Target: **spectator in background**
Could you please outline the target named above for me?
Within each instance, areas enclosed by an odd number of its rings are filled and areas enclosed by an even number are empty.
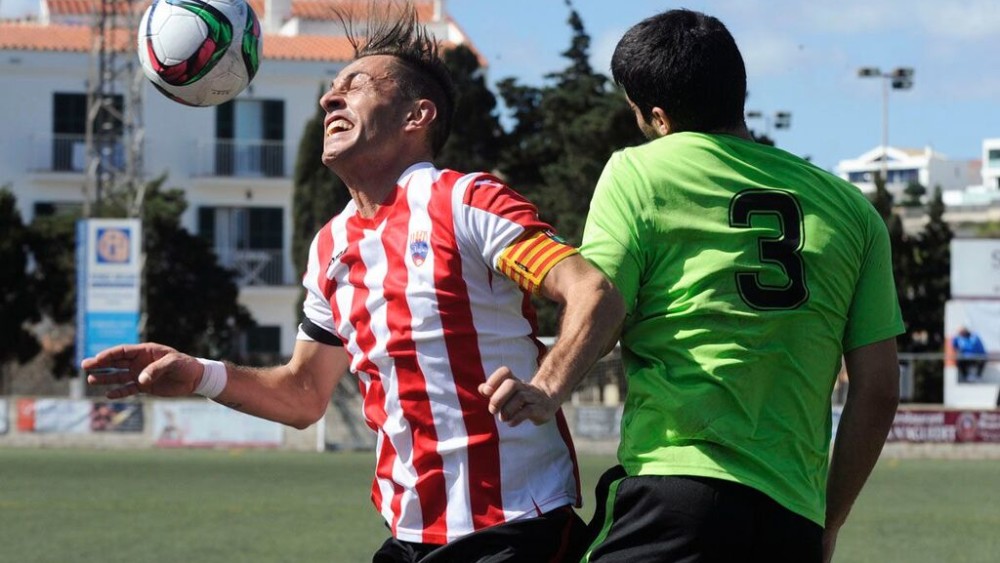
[[[980,336],[962,325],[952,340],[952,346],[956,353],[960,382],[976,381],[981,380],[986,361],[986,351]]]

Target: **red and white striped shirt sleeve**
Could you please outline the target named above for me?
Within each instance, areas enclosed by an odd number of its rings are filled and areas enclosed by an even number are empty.
[[[552,227],[538,217],[537,208],[529,201],[494,177],[482,176],[470,182],[463,196],[463,212],[464,224],[456,225],[459,231],[463,231],[481,251],[483,257],[493,270],[515,282],[526,291],[537,294],[547,273],[562,260],[577,253],[576,249],[557,236]]]

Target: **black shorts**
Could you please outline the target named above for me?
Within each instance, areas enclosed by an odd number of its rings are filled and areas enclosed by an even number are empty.
[[[682,476],[645,476],[627,477],[623,468],[618,466],[604,473],[598,485],[596,511],[590,526],[593,542],[583,561],[593,563],[666,563],[675,562],[696,563],[733,562],[809,563],[822,561],[822,526],[785,508],[763,493],[741,484],[718,479]],[[609,503],[609,493],[613,491],[614,499]]]
[[[577,563],[588,545],[587,526],[570,506],[565,506],[536,517],[502,524],[483,529],[443,545],[408,542],[389,538],[373,556],[373,563],[568,563]]]

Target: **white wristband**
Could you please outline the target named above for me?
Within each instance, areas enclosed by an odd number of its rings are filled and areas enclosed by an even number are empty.
[[[210,399],[214,399],[222,392],[226,385],[228,379],[226,365],[220,361],[201,358],[196,358],[203,366],[203,373],[199,384],[194,391],[194,393]]]

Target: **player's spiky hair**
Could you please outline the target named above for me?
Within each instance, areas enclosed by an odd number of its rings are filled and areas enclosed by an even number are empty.
[[[337,8],[333,8],[344,28],[347,38],[354,50],[356,60],[367,56],[386,55],[394,57],[401,62],[397,82],[403,94],[413,99],[429,99],[437,106],[438,117],[431,126],[430,140],[433,152],[436,156],[443,147],[450,133],[455,97],[454,87],[449,70],[439,55],[439,48],[436,38],[419,23],[417,11],[410,0],[402,2],[369,0],[363,33],[359,30],[355,20],[355,11],[347,11]]]

